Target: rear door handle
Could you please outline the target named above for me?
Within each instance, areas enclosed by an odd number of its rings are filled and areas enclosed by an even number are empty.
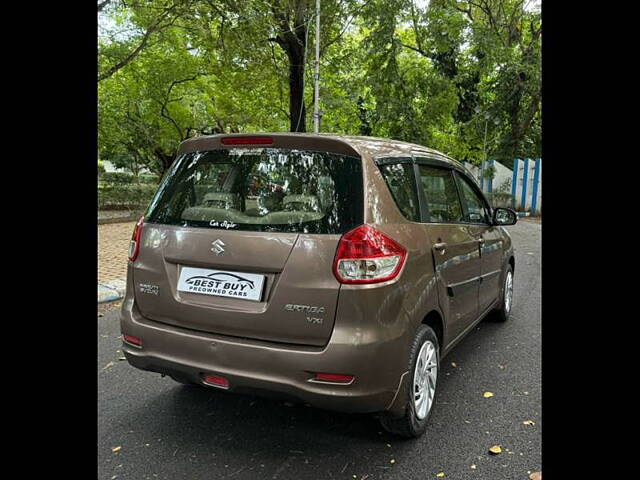
[[[447,246],[448,245],[444,242],[439,242],[441,243],[435,243],[433,246],[433,248],[437,251],[441,251],[439,252],[444,253]]]

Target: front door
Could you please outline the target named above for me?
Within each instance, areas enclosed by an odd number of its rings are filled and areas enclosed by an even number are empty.
[[[484,313],[499,296],[501,282],[502,260],[503,247],[499,227],[491,225],[490,211],[487,203],[476,185],[462,173],[456,172],[459,189],[461,195],[464,221],[468,224],[470,234],[477,240],[480,249],[481,269],[478,298],[478,314]]]
[[[479,284],[481,273],[481,264],[477,234],[464,220],[462,205],[459,197],[453,170],[423,164],[417,159],[425,207],[428,217],[425,225],[432,247],[438,285],[439,303],[448,324],[446,344],[460,335],[479,315],[478,304]]]

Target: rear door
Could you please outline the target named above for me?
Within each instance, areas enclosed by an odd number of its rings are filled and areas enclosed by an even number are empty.
[[[362,182],[361,159],[322,152],[304,152],[278,148],[239,148],[188,154],[180,157],[154,199],[146,216],[142,234],[140,253],[133,270],[136,305],[143,316],[152,320],[197,331],[292,344],[320,346],[326,344],[332,332],[340,284],[333,275],[332,263],[341,234],[362,222]]]
[[[477,240],[480,246],[481,270],[478,299],[479,314],[484,313],[499,295],[502,266],[502,256],[503,248],[501,236],[497,226],[491,226],[491,214],[489,206],[477,185],[467,176],[456,170],[455,174],[457,179],[463,205],[463,214],[464,220],[469,226],[470,232]]]
[[[448,323],[449,341],[454,339],[478,317],[478,288],[481,269],[478,240],[474,230],[464,222],[462,206],[452,168],[445,164],[439,165],[429,159],[416,158],[420,190],[423,197],[423,202],[427,223],[426,227],[431,243],[438,282],[439,301]]]

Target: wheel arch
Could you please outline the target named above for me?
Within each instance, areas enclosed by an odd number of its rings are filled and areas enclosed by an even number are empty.
[[[441,352],[443,351],[444,347],[444,343],[445,326],[443,318],[440,312],[434,309],[426,314],[421,323],[422,325],[426,325],[432,328],[436,334]]]

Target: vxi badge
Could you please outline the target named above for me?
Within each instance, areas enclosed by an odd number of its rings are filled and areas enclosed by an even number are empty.
[[[316,314],[320,315],[325,313],[325,307],[291,304],[286,304],[284,308],[286,311],[306,313],[307,314]],[[310,323],[319,325],[323,323],[323,318],[321,317],[311,316],[307,315],[306,320]]]

